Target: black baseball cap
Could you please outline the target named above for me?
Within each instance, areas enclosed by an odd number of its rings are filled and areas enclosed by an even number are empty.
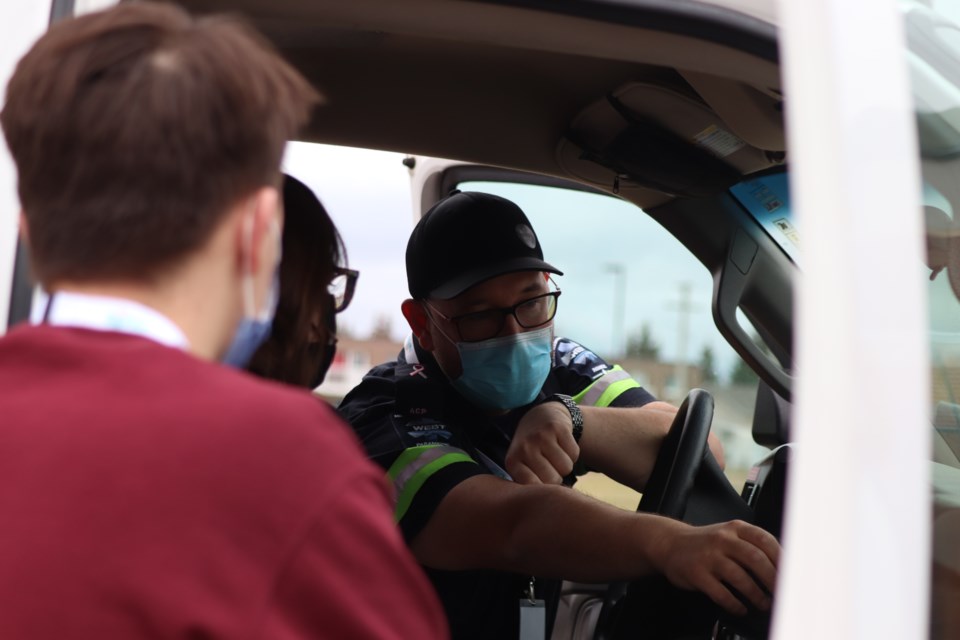
[[[488,279],[508,273],[522,271],[544,271],[563,276],[561,271],[544,261],[541,246],[527,217],[517,205],[507,199],[487,193],[456,191],[432,207],[416,225],[409,239],[406,251],[406,267],[409,292],[414,299],[436,298],[449,299]]]

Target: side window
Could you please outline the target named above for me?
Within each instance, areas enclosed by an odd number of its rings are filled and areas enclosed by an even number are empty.
[[[563,292],[556,320],[557,332],[585,345],[612,363],[619,364],[658,399],[678,405],[691,388],[705,388],[715,399],[714,432],[724,444],[728,477],[739,490],[750,468],[768,451],[753,442],[751,430],[757,378],[719,334],[713,322],[710,304],[713,284],[711,275],[677,240],[636,206],[620,199],[595,193],[527,184],[470,181],[457,184],[459,189],[492,192],[516,201],[529,216],[543,244],[546,259],[566,273],[555,280]],[[409,200],[410,178],[401,154],[304,143],[289,144],[284,169],[312,186],[339,228],[348,249],[350,266],[362,272],[351,307],[338,316],[339,340],[337,355],[318,394],[335,405],[373,365],[395,358],[408,331],[399,305],[407,295],[404,268],[405,243],[414,222]],[[588,476],[577,483],[580,489],[623,508],[635,510],[640,495],[599,475]],[[363,189],[356,179],[376,175],[378,190]],[[371,226],[366,211],[378,211],[378,224]]]
[[[711,315],[712,276],[677,240],[635,205],[606,195],[552,187],[501,182],[461,182],[458,189],[495,193],[516,202],[527,214],[539,236],[547,260],[565,273],[555,279],[562,292],[555,324],[557,334],[576,340],[610,362],[619,364],[658,399],[678,405],[692,387],[707,389],[715,399],[714,431],[724,444],[728,476],[735,487],[741,488],[751,466],[767,452],[752,441],[751,428],[757,378],[719,334]],[[627,509],[635,509],[640,495],[601,476],[590,474],[577,483],[579,489]]]

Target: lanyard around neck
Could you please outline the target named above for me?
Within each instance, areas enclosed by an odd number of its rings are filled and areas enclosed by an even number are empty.
[[[70,292],[57,292],[47,298],[41,318],[35,323],[55,326],[72,327],[103,331],[112,331],[141,336],[173,348],[187,349],[190,345],[184,332],[167,317],[146,305],[127,299]]]

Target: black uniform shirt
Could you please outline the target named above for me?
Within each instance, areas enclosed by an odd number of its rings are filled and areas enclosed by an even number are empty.
[[[385,469],[395,490],[395,518],[408,542],[412,541],[429,520],[442,499],[457,484],[476,474],[492,474],[511,480],[504,468],[504,458],[517,425],[529,404],[496,419],[486,415],[456,393],[431,356],[418,348],[410,336],[397,360],[377,366],[340,403],[338,411],[355,429],[369,456]],[[450,623],[453,640],[472,638],[516,638],[519,626],[519,601],[530,581],[530,576],[494,571],[439,571],[424,567],[444,605]],[[655,399],[619,366],[611,366],[591,351],[569,339],[554,338],[552,368],[536,402],[551,393],[570,394],[580,405],[603,406],[641,406]],[[558,581],[536,580],[536,596],[548,602],[547,616],[552,625],[559,588]]]

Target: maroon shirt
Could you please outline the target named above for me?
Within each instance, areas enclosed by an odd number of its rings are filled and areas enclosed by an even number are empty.
[[[0,340],[0,638],[35,640],[169,638],[291,639],[296,638],[446,638],[448,631],[434,592],[409,554],[391,518],[392,506],[382,471],[368,462],[351,432],[321,400],[132,335],[42,326],[15,328]]]

